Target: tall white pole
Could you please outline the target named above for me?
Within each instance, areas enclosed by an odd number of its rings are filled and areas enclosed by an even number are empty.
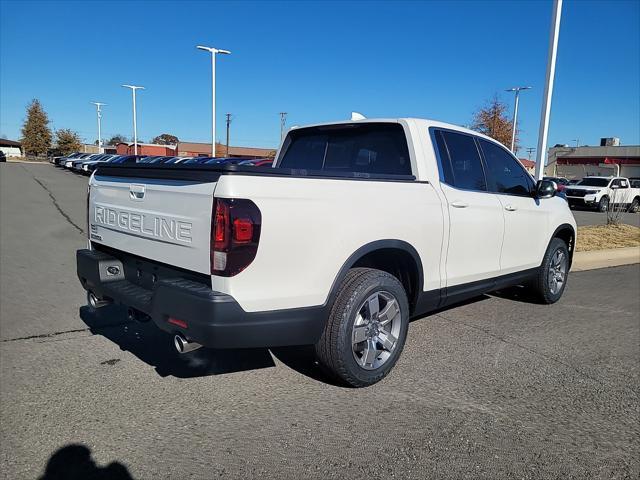
[[[141,86],[127,85],[122,85],[123,87],[130,88],[132,92],[133,116],[133,121],[134,143],[134,154],[138,156],[137,128],[137,122],[136,99],[136,90],[145,88]]]
[[[215,57],[217,53],[224,54],[230,54],[231,52],[227,50],[217,49],[212,47],[200,46],[196,46],[197,49],[204,50],[210,52],[211,56],[211,60],[212,80],[211,84],[212,88],[212,103],[211,101],[212,109],[212,136],[211,141],[212,155],[214,158],[216,154],[215,149],[216,127],[216,110],[215,106],[216,96],[216,84]]]
[[[519,96],[520,90],[516,90],[515,95],[514,113],[513,117],[512,128],[511,151],[514,153],[515,140],[517,127],[517,116],[518,112]]]
[[[134,142],[134,155],[138,155],[137,136],[137,123],[136,100],[136,89],[134,88],[132,89],[133,109],[133,120]]]
[[[215,106],[216,96],[216,90],[215,86],[216,82],[215,65],[216,55],[214,51],[211,51],[212,83],[211,81],[212,87],[212,140],[211,138],[212,157],[216,157],[215,147],[216,129],[216,110]]]
[[[97,153],[104,153],[103,148],[103,146],[101,136],[101,107],[107,105],[106,103],[98,102],[90,102],[96,106],[97,117],[98,137],[98,148],[99,152]]]
[[[544,174],[544,167],[546,162],[547,154],[548,128],[553,90],[557,49],[561,16],[562,4],[562,0],[554,0],[550,34],[548,58],[545,88],[541,116],[537,149],[536,169],[535,174],[537,180],[541,180]]]
[[[102,143],[101,136],[101,114],[100,105],[97,105],[97,113],[98,133],[98,145],[99,153],[103,153]]]

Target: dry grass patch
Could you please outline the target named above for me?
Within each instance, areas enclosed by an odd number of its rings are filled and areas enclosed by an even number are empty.
[[[576,251],[587,251],[629,247],[640,247],[640,228],[624,224],[618,225],[590,226],[584,226],[578,227]]]

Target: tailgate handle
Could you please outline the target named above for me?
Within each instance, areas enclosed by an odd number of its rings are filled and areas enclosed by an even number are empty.
[[[129,187],[130,197],[133,200],[141,200],[144,198],[145,192],[145,185],[133,184]]]

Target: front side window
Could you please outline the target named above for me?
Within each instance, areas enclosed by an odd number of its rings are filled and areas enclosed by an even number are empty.
[[[486,191],[487,187],[483,168],[479,153],[473,137],[469,135],[448,131],[436,131],[436,144],[438,147],[443,168],[444,182],[459,189]],[[438,138],[438,133],[442,135]]]
[[[316,170],[338,172],[350,172],[395,175],[412,175],[408,146],[402,125],[389,123],[366,123],[362,124],[331,125],[305,128],[290,132],[285,142],[278,166],[284,168]]]
[[[492,142],[480,138],[479,142],[484,155],[485,161],[487,168],[487,177],[489,190],[495,193],[529,196],[532,190],[532,180],[518,161],[504,149]]]

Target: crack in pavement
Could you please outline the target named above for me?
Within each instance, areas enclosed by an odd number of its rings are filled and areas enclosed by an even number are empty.
[[[121,322],[105,325],[90,327],[60,331],[53,332],[41,334],[37,334],[28,336],[5,339],[0,340],[0,343],[5,343],[9,342],[22,341],[36,339],[49,338],[72,333],[86,332],[88,331],[92,333],[96,332],[100,330],[123,326],[124,325],[128,325],[133,322],[126,320]]]
[[[67,221],[71,225],[80,233],[86,236],[86,232],[82,228],[75,224],[68,214],[64,212],[60,205],[58,204],[57,200],[53,194],[45,184],[31,173],[31,172],[21,165],[21,168],[27,172],[31,178],[39,184],[48,194],[52,201],[54,206],[58,211]]]
[[[40,334],[14,338],[0,340],[0,343],[10,342],[33,339],[54,337],[55,336],[72,333],[82,332],[90,330],[90,328],[82,328],[80,329],[75,329],[63,331],[53,332],[44,334]]]

